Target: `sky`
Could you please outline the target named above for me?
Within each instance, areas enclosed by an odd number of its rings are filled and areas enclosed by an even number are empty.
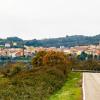
[[[95,35],[100,34],[100,0],[0,0],[0,38],[4,38],[12,36],[17,36],[23,39],[32,39],[37,38],[35,39],[62,37],[68,35],[86,35],[91,36]]]

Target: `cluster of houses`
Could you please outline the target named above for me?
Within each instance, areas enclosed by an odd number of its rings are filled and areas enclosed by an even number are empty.
[[[29,46],[25,46],[22,48],[10,48],[9,46],[9,49],[7,44],[7,47],[3,48],[5,47],[2,48],[1,46],[0,51],[0,56],[5,56],[14,58],[15,57],[19,57],[26,56],[24,57],[30,56],[31,57],[37,52],[45,50],[46,51],[55,50],[53,51],[61,50],[54,47],[48,48],[38,47],[34,47],[30,46],[29,48]]]
[[[15,57],[28,56],[32,56],[32,53],[35,53],[31,51],[26,49],[20,48],[7,48],[3,49],[5,48],[0,48],[0,56],[6,56],[14,58]]]
[[[86,46],[77,46],[69,48],[65,48],[63,51],[67,54],[71,54],[79,56],[77,55],[79,55],[83,52],[85,52],[87,54],[91,55],[95,55],[99,56],[100,54],[100,45],[90,45]]]
[[[26,57],[27,56],[31,57],[37,52],[45,50],[46,51],[52,51],[50,50],[64,52],[66,54],[70,54],[78,56],[79,55],[84,51],[86,54],[90,54],[100,56],[100,45],[94,45],[82,46],[78,46],[67,48],[66,48],[63,46],[59,47],[61,48],[51,47],[47,48],[41,47],[37,47],[27,46],[23,46],[23,48],[13,48],[12,49],[11,44],[7,43],[3,46],[5,47],[0,46],[0,57],[3,56],[12,57],[12,58],[16,57],[20,57],[25,56]],[[14,46],[18,45],[16,44],[18,43],[13,43]]]

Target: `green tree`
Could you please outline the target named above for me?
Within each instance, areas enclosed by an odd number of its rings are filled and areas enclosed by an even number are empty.
[[[87,54],[83,51],[80,56],[80,58],[79,56],[80,60],[86,60]]]

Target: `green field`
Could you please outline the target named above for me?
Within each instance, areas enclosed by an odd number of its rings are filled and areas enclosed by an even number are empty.
[[[63,86],[60,90],[56,92],[51,96],[49,100],[82,100],[81,84],[81,74],[79,73],[70,73],[68,78]]]

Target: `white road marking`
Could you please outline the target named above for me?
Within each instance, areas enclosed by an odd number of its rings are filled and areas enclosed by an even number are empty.
[[[83,79],[82,83],[83,93],[83,100],[87,100],[85,98],[85,88],[84,77],[84,72],[83,74]]]

